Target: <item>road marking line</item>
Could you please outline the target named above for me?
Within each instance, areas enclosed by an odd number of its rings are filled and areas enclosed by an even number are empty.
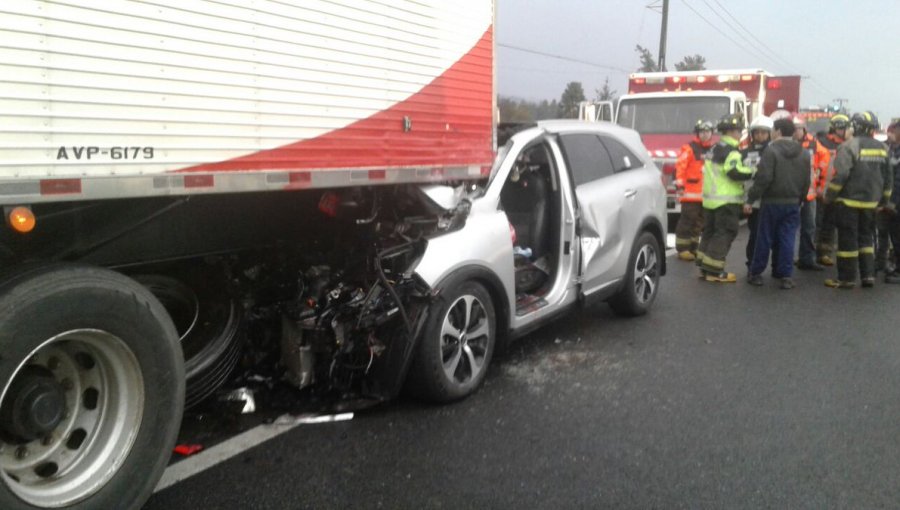
[[[237,455],[251,448],[291,430],[302,424],[310,424],[334,422],[348,420],[353,418],[353,413],[342,413],[344,414],[317,416],[301,416],[283,415],[270,424],[260,425],[231,438],[207,450],[180,461],[166,469],[154,492],[158,492],[195,475]],[[667,247],[665,253],[667,257],[676,254],[676,249]],[[674,244],[674,234],[668,234],[673,238],[666,241],[670,246]]]
[[[353,418],[353,413],[342,413],[342,414],[318,416],[300,416],[284,415],[276,419],[273,423],[260,425],[244,432],[197,454],[180,461],[166,469],[154,492],[160,491],[182,481],[233,457],[247,450],[293,429],[302,424],[310,424],[325,423],[349,420]]]

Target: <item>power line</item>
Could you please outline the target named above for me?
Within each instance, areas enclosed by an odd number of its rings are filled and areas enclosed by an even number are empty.
[[[717,0],[713,0],[721,9],[728,16],[755,41],[777,59],[786,64],[788,68],[796,70],[800,68],[782,57],[760,39],[750,30],[739,21],[735,16],[731,14],[729,10]],[[817,82],[816,80],[811,77],[807,77],[811,83],[822,91],[833,95],[835,93]],[[797,74],[803,74],[802,72]]]
[[[551,58],[583,64],[616,71],[626,74],[630,74],[631,71],[618,67],[568,57],[560,55],[552,54],[508,44],[501,43],[497,43],[497,46],[533,54]]]
[[[758,57],[762,56],[764,60],[770,60],[769,58],[754,49],[749,49],[726,33],[713,23],[711,22],[685,0],[682,0],[682,3],[698,16],[702,20],[743,51],[750,53],[756,52],[755,56]]]
[[[714,24],[711,22],[685,0],[682,0],[682,3],[698,16],[702,20],[717,31],[724,37],[741,49],[749,53],[755,53],[756,58],[762,56],[762,59],[777,64],[777,62],[773,60],[765,54],[754,48],[749,50],[748,48],[731,37]],[[828,90],[810,77],[808,82],[827,94],[834,94],[833,92]],[[706,4],[711,8],[708,3]],[[730,24],[729,27],[733,28]]]
[[[750,30],[739,21],[736,17],[732,15],[728,9],[717,0],[713,0],[729,18],[730,18],[742,29],[758,44],[767,51],[770,55],[779,60],[789,68],[794,69],[798,69],[800,68],[783,58],[776,52],[773,50],[760,39]]]
[[[708,0],[702,0],[704,4],[708,7],[709,11],[716,15],[721,20],[722,20],[732,33],[740,37],[750,45],[758,54],[763,56],[772,63],[778,64],[778,66],[782,66],[783,64],[774,60],[761,49],[757,47],[757,42],[750,38],[739,30],[714,7],[710,4]],[[787,68],[792,68],[795,66],[788,65]]]

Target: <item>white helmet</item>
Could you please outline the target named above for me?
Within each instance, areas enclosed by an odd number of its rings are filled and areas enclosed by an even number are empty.
[[[755,130],[764,130],[770,132],[773,130],[774,122],[769,116],[761,115],[754,118],[749,127],[749,130],[751,133]]]

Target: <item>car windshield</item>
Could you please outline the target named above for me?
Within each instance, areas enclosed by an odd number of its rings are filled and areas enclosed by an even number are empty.
[[[659,98],[644,98],[624,99],[620,102],[617,123],[622,126],[634,129],[642,134],[665,134],[690,133],[698,119],[702,119],[714,121],[729,113],[730,98],[726,97],[697,97],[693,98],[677,97],[661,97]]]

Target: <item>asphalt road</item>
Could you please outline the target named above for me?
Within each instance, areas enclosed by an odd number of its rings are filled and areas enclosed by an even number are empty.
[[[618,319],[603,305],[577,312],[519,341],[505,359],[496,361],[482,390],[455,405],[433,407],[402,400],[361,414],[347,422],[301,426],[152,496],[146,509],[452,508],[457,509],[516,508],[897,508],[900,503],[900,286],[878,285],[875,289],[835,290],[822,286],[823,273],[799,273],[795,290],[783,291],[769,278],[763,288],[700,282],[692,265],[672,259],[652,313],[640,319]],[[729,267],[743,277],[743,232],[732,251]]]

